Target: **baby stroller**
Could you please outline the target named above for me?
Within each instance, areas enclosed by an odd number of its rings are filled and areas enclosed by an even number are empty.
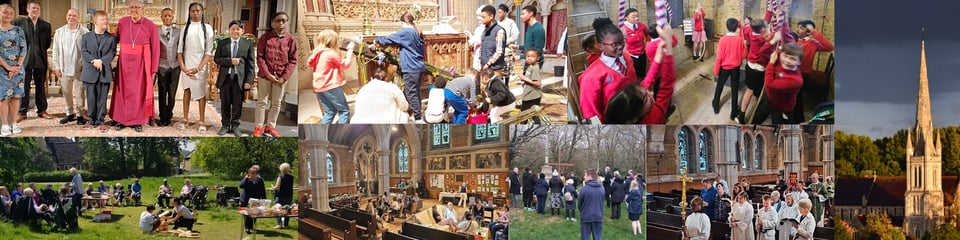
[[[198,185],[194,186],[191,192],[191,197],[190,201],[192,202],[193,206],[193,208],[198,209],[205,209],[206,200],[208,191],[207,187]]]
[[[78,217],[77,210],[71,198],[64,198],[59,201],[59,203],[54,212],[54,220],[55,226],[53,231],[56,231],[58,229],[70,229],[75,230],[79,229],[78,221]]]

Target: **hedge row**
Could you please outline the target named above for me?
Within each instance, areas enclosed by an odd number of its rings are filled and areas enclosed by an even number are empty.
[[[69,182],[73,179],[68,169],[63,171],[35,172],[28,173],[24,175],[25,181],[28,182]],[[89,172],[84,170],[79,170],[78,172],[82,177],[85,182],[91,181],[108,180],[114,180],[121,179],[121,177],[110,176],[106,174],[96,173]]]

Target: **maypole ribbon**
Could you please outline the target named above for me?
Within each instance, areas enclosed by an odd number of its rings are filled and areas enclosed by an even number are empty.
[[[619,0],[619,10],[618,8],[619,14],[619,18],[618,27],[622,27],[624,26],[625,18],[626,4],[626,0]]]
[[[668,17],[668,24],[673,17],[673,13],[670,3],[665,1],[666,8]]]
[[[655,11],[657,26],[661,28],[665,27],[667,24],[667,19],[666,0],[657,0],[655,3]]]

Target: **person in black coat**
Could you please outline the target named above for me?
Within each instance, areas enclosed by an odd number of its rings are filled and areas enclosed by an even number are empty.
[[[537,198],[537,203],[536,207],[537,213],[541,214],[545,214],[545,205],[547,201],[546,197],[549,189],[549,186],[545,178],[545,174],[541,173],[536,181],[535,194]]]
[[[563,195],[562,191],[564,186],[563,181],[555,171],[553,177],[549,180],[550,196],[550,200],[551,216],[560,214],[560,210],[564,205]]]
[[[603,182],[604,194],[605,192],[604,198],[605,204],[606,202],[606,207],[611,207],[610,200],[611,200],[610,196],[612,192],[611,185],[613,178],[612,172],[611,172],[609,167],[605,167],[603,174],[601,176],[604,178],[602,184]]]
[[[522,183],[519,177],[519,168],[515,167],[510,173],[509,178],[510,184],[509,193],[510,205],[515,208],[519,208],[521,195],[521,185]]]
[[[241,180],[239,188],[243,189],[240,195],[241,206],[248,206],[249,200],[253,198],[258,199],[266,199],[266,193],[263,179],[259,175],[259,166],[256,165],[249,168],[245,178]],[[245,229],[248,234],[252,233],[256,219],[246,216],[245,217]]]
[[[612,211],[611,219],[619,219],[621,214],[621,205],[625,198],[629,185],[625,184],[623,178],[621,178],[619,172],[614,172],[614,179],[611,184],[611,188],[612,192],[610,196],[611,200],[611,213]]]
[[[531,212],[534,208],[532,201],[535,189],[536,183],[536,178],[533,174],[531,168],[527,167],[523,176],[523,181],[522,192],[523,196],[524,208]]]
[[[494,78],[492,71],[486,70],[481,72],[481,82],[486,85],[486,97],[484,101],[492,106],[490,112],[490,123],[498,123],[501,119],[500,115],[514,108],[513,105],[516,100],[514,95],[510,91],[506,84],[499,78]]]

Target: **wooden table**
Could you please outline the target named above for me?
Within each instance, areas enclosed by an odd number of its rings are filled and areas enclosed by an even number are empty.
[[[439,195],[439,199],[437,199],[443,201],[441,200],[445,197],[459,198],[459,205],[462,207],[466,207],[467,195],[467,193],[451,192],[441,192]]]
[[[250,216],[248,215],[246,210],[241,210],[243,211],[237,211],[238,213],[239,214],[245,217],[250,217],[255,219],[264,218],[289,217],[287,218],[298,218],[298,215],[275,216]],[[243,239],[246,234],[245,229],[244,220],[242,220],[241,222],[240,220],[241,226],[241,239]],[[250,235],[252,235],[253,239],[256,239],[256,224],[254,224],[254,233]]]

